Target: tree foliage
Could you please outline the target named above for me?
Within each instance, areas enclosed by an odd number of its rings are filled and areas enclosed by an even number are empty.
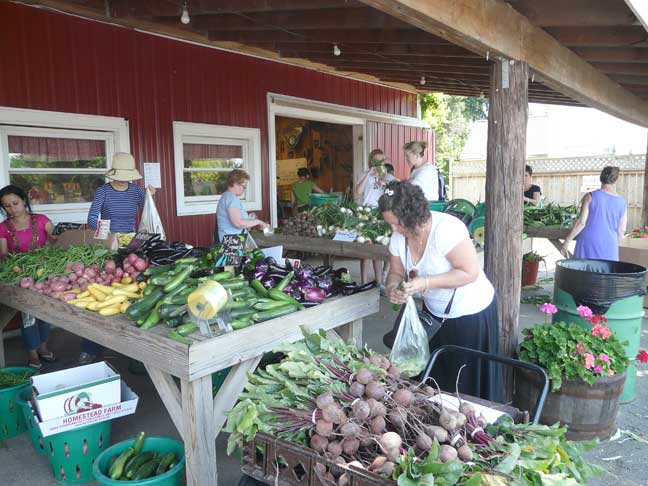
[[[436,164],[447,179],[450,167],[454,162],[458,161],[468,138],[470,122],[487,118],[488,112],[488,101],[484,98],[453,96],[437,93],[430,93],[421,96],[421,103],[423,120],[430,124],[435,133],[435,156]]]

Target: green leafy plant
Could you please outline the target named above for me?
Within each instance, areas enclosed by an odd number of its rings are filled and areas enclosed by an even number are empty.
[[[544,261],[544,257],[536,252],[534,250],[523,255],[523,261]]]
[[[629,233],[625,235],[626,237],[631,238],[643,239],[648,238],[648,226],[643,227],[645,228],[640,228],[634,229]]]
[[[556,323],[545,323],[523,330],[524,339],[520,346],[519,356],[522,360],[537,364],[545,368],[550,379],[552,392],[561,388],[563,379],[580,379],[592,385],[597,377],[612,376],[625,371],[628,365],[628,359],[621,343],[604,324],[607,320],[603,316],[595,315],[585,306],[578,306],[579,314],[593,325],[591,329],[586,329],[575,324],[562,322]],[[556,313],[556,307],[547,303],[541,306],[540,310],[546,314]]]

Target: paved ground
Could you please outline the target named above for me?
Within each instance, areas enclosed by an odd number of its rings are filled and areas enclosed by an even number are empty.
[[[134,375],[128,371],[129,360],[110,351],[105,358],[117,367],[123,378],[140,397],[140,403],[136,414],[115,420],[113,424],[111,441],[114,443],[133,436],[141,429],[152,435],[164,435],[179,437],[151,382],[146,375]],[[648,485],[648,476],[646,466],[648,462],[648,445],[631,439],[624,442],[616,441],[604,443],[589,456],[592,461],[605,465],[610,471],[610,475],[591,481],[592,486],[616,485],[625,486]],[[55,484],[46,458],[33,452],[27,433],[18,437],[6,441],[6,447],[0,447],[0,485],[48,486]],[[620,428],[640,434],[648,432],[648,369],[644,368],[639,377],[637,398],[633,403],[622,406],[619,422]],[[389,304],[382,298],[381,312],[365,321],[364,337],[369,346],[378,351],[386,351],[382,344],[382,335],[391,328],[395,316]],[[79,338],[64,331],[57,331],[52,334],[51,347],[61,357],[57,366],[72,365],[78,354]],[[239,465],[235,456],[228,457],[225,453],[225,437],[221,436],[217,442],[219,479],[219,484],[227,486],[236,484],[240,476]],[[20,339],[11,339],[6,342],[8,365],[23,365],[24,359]],[[543,321],[543,316],[531,305],[521,305],[521,324],[528,325]],[[648,321],[644,320],[642,343],[644,348],[648,348]],[[552,275],[554,255],[550,260],[548,275],[541,272],[540,278]],[[536,250],[544,254],[551,252],[551,248],[542,246]],[[547,282],[546,289],[550,294],[552,284]]]

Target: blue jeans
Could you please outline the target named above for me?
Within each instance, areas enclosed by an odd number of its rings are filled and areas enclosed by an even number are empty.
[[[94,356],[98,355],[102,348],[101,346],[94,342],[86,339],[82,337],[81,344],[81,351]]]
[[[40,347],[41,344],[47,341],[51,328],[50,324],[39,319],[35,319],[35,323],[31,326],[27,327],[21,327],[21,333],[24,347],[28,352],[36,350]]]

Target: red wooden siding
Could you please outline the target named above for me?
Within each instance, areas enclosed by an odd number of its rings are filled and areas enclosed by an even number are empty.
[[[264,217],[269,218],[268,154],[266,93],[271,92],[412,117],[416,117],[416,96],[411,93],[329,75],[296,67],[176,41],[32,7],[4,2],[0,4],[0,106],[121,117],[129,119],[131,150],[138,162],[154,161],[161,162],[163,189],[156,197],[168,237],[198,244],[210,244],[214,225],[214,215],[176,217],[173,155],[172,121],[180,121],[259,128],[261,132],[262,152]],[[394,160],[403,161],[397,153],[404,142],[415,138],[416,130],[386,125],[373,140],[385,146]]]
[[[404,154],[403,147],[407,142],[414,141],[424,141],[428,142],[428,148],[426,152],[426,158],[429,160],[434,160],[434,132],[430,129],[392,124],[373,122],[367,122],[367,132],[370,145],[369,151],[375,148],[381,148],[384,152],[387,158],[391,159],[395,169],[395,176],[400,179],[407,179],[410,173],[410,169],[405,159]]]

